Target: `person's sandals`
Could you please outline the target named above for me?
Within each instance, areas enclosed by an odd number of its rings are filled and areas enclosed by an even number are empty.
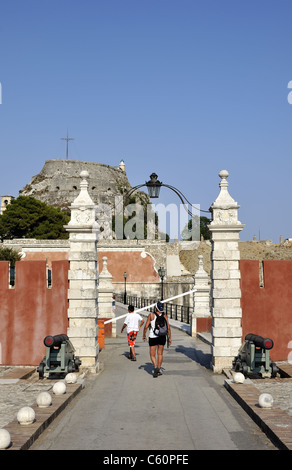
[[[132,357],[131,359],[132,361],[136,361],[136,357]]]
[[[155,378],[162,375],[164,374],[160,371],[162,370],[157,367],[154,369],[153,378]]]
[[[154,378],[158,377],[159,373],[159,369],[157,367],[154,369],[153,378]]]

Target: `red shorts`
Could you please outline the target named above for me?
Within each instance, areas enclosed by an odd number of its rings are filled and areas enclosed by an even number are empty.
[[[128,344],[130,347],[135,345],[135,341],[138,333],[138,331],[130,331],[132,332],[128,333],[127,338],[128,336]]]

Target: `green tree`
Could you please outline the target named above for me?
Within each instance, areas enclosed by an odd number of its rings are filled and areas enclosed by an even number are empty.
[[[182,237],[185,241],[191,238],[192,233],[193,221],[197,227],[198,223],[198,218],[199,220],[200,228],[200,234],[205,240],[209,240],[210,238],[210,232],[208,226],[211,222],[211,219],[208,218],[204,216],[202,216],[199,218],[196,216],[191,219],[190,219],[185,227],[182,232]]]
[[[1,247],[0,250],[0,261],[9,261],[11,267],[15,267],[15,262],[21,260],[21,255],[17,251],[7,247]]]
[[[64,239],[68,238],[68,234],[63,226],[69,222],[70,218],[67,214],[65,214],[60,210],[32,197],[20,196],[11,202],[0,217],[0,239],[26,238],[47,239]]]
[[[133,239],[148,239],[147,224],[147,205],[141,201],[138,197],[138,201],[133,195],[131,198],[126,199],[127,205],[130,211],[133,209],[133,211],[130,216],[125,216],[123,211],[123,214],[119,214],[119,217],[122,217],[123,229],[123,239],[126,239],[125,228],[127,223],[131,222],[131,220],[134,220],[137,214],[135,207],[131,207],[131,205],[137,204],[137,210],[142,208],[143,214],[143,221],[142,221],[140,212],[139,218],[139,222],[143,222],[143,232],[141,235],[141,227],[137,227],[135,222],[131,228]],[[166,242],[169,242],[169,235],[159,231],[158,214],[153,212],[152,216],[154,220],[155,229],[155,239],[159,239],[161,237],[163,240],[165,237]],[[112,229],[115,234],[116,232],[116,218],[115,213],[112,217]]]

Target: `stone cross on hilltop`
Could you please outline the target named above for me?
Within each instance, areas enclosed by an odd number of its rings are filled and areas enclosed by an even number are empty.
[[[68,135],[68,129],[67,132],[67,137],[65,138],[61,138],[61,140],[65,140],[67,141],[66,152],[66,160],[68,160],[68,143],[70,140],[74,140],[73,138],[69,138]]]

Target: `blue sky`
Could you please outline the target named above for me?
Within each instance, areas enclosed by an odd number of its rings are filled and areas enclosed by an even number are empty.
[[[0,195],[15,195],[41,170],[46,160],[66,157],[66,143],[60,139],[67,134],[75,139],[69,146],[69,158],[118,165],[121,159],[125,160],[127,176],[132,186],[143,183],[154,170],[162,182],[179,188],[192,203],[208,209],[219,193],[219,170],[229,170],[229,192],[240,206],[239,219],[246,226],[240,235],[240,240],[251,240],[253,236],[278,242],[280,237],[292,237],[291,189],[292,145],[292,105],[288,103],[288,84],[292,77],[292,2],[287,0],[138,0],[2,0],[0,8],[0,82],[2,86],[2,103],[0,107],[0,154],[1,158]],[[163,187],[160,202],[167,204],[179,202],[175,194]]]

